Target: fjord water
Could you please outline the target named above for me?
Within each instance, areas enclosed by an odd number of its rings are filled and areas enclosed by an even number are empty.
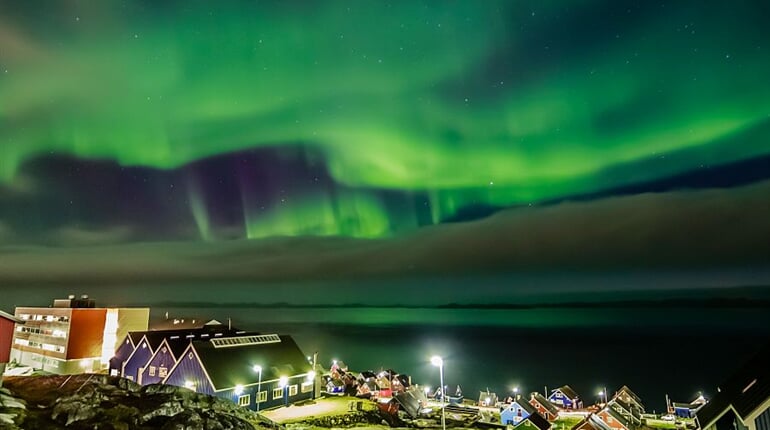
[[[689,307],[684,301],[681,306],[501,309],[370,307],[286,307],[153,308],[153,318],[161,318],[167,310],[171,315],[198,315],[215,316],[223,322],[230,318],[234,326],[247,330],[292,334],[307,355],[318,352],[319,362],[328,366],[333,359],[343,360],[353,371],[391,369],[413,376],[413,382],[435,387],[438,383],[438,371],[428,363],[432,354],[444,356],[446,385],[460,385],[466,397],[478,397],[478,391],[488,389],[504,396],[515,386],[526,393],[569,384],[580,393],[587,403],[597,400],[595,393],[605,386],[611,391],[626,383],[639,394],[651,409],[663,410],[666,394],[676,401],[690,401],[700,392],[713,396],[719,383],[770,338],[770,309],[763,307]]]

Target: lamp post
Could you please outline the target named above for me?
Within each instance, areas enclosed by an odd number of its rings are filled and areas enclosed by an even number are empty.
[[[514,386],[513,391],[514,397],[513,395],[514,402],[517,401],[519,388]]]
[[[256,399],[256,412],[259,413],[260,405],[261,386],[262,372],[262,367],[259,365],[253,365],[253,370],[258,373],[258,385]]]
[[[279,385],[284,391],[284,406],[288,406],[288,377],[286,376],[281,376],[279,379]]]
[[[439,356],[432,356],[431,359],[431,364],[435,366],[439,367],[440,374],[441,394],[442,419],[442,430],[446,430],[445,415],[445,392],[443,374],[443,359]]]

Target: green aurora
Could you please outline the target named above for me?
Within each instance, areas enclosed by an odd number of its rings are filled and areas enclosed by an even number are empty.
[[[0,184],[12,188],[22,180],[23,165],[36,158],[53,154],[115,162],[122,166],[168,170],[211,157],[254,148],[306,148],[318,156],[333,182],[332,190],[293,189],[289,200],[259,212],[260,196],[243,195],[244,236],[302,235],[386,236],[421,224],[414,202],[389,209],[378,193],[393,192],[427,196],[430,223],[438,223],[473,205],[512,206],[593,193],[770,154],[770,55],[766,54],[770,32],[757,9],[761,2],[678,2],[668,6],[614,2],[514,1],[373,1],[176,3],[104,2],[79,4],[0,3]],[[216,238],[216,224],[210,217],[206,193],[187,183],[186,211],[202,239]]]

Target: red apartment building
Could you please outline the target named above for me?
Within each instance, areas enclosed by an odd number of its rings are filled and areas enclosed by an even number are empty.
[[[97,308],[93,299],[83,296],[78,299],[71,295],[68,299],[55,300],[51,307],[16,307],[14,316],[25,323],[16,325],[10,357],[20,364],[59,374],[71,374],[101,370],[107,367],[109,360],[114,354],[118,340],[124,338],[129,331],[147,331],[149,319],[149,308]]]

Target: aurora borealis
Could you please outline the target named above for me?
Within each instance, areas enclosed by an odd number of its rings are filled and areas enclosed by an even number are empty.
[[[457,260],[460,271],[513,270],[523,260],[540,269],[578,265],[675,268],[693,265],[765,266],[762,248],[741,252],[752,240],[769,238],[761,216],[766,213],[770,172],[770,30],[766,24],[770,9],[766,2],[523,1],[336,1],[308,2],[262,1],[205,2],[199,1],[148,1],[56,2],[44,5],[18,1],[0,1],[0,251],[14,258],[5,275],[10,282],[34,282],[35,274],[22,268],[27,246],[47,255],[110,246],[130,254],[134,246],[156,249],[195,249],[222,246],[224,254],[289,237],[316,250],[309,277],[323,277],[364,253],[367,261],[396,258],[399,243],[443,243],[458,230],[506,219],[498,231],[525,232],[550,211],[554,217],[548,244],[521,238],[539,249],[531,255],[516,247],[495,243],[495,233],[460,235],[451,247],[473,242],[490,264]],[[639,248],[614,260],[609,250],[585,261],[570,244],[584,243],[594,224],[613,227],[607,250]],[[681,210],[705,221],[696,228],[700,237],[668,243],[678,207],[660,208],[669,200],[688,207]],[[426,259],[446,257],[443,250],[428,249],[369,275],[396,274],[425,266],[439,273],[447,264],[427,264]],[[722,236],[720,221],[756,229],[735,231],[736,242],[710,247],[708,240]],[[636,232],[614,224],[616,214],[639,216],[628,222]],[[233,268],[210,273],[248,279],[252,275]],[[572,200],[593,217],[577,224]],[[318,261],[327,248],[337,252],[328,267]],[[656,247],[669,247],[678,251],[659,260]],[[275,258],[299,255],[287,244]],[[745,207],[726,208],[705,198]],[[222,256],[207,260],[212,266],[227,258]]]

